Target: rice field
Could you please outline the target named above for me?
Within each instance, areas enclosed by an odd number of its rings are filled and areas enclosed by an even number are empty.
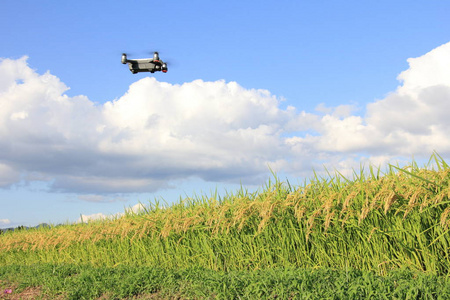
[[[294,186],[275,177],[257,192],[250,193],[243,188],[232,194],[186,198],[168,207],[155,202],[139,213],[127,212],[124,216],[93,222],[11,232],[0,235],[0,268],[19,264],[25,266],[50,264],[61,265],[85,265],[104,268],[135,267],[162,268],[166,270],[202,269],[220,272],[260,271],[270,269],[310,269],[357,270],[383,276],[397,270],[405,270],[439,276],[448,276],[450,269],[449,245],[450,207],[450,167],[435,153],[425,167],[419,167],[414,161],[407,167],[390,166],[384,171],[371,167],[356,174],[350,179],[337,173],[324,178],[316,176],[301,186]]]
[[[238,193],[224,197],[186,199],[175,205],[165,208],[155,203],[151,205],[143,212],[136,214],[129,212],[123,217],[110,220],[9,233],[0,236],[0,266],[22,261],[26,264],[41,263],[86,263],[105,266],[126,265],[154,265],[175,268],[197,266],[218,270],[256,269],[276,266],[352,268],[375,271],[380,274],[392,268],[405,267],[447,275],[449,263],[448,252],[450,216],[449,197],[450,193],[449,178],[450,170],[445,162],[437,160],[437,170],[421,169],[414,165],[403,169],[392,167],[387,174],[371,171],[368,176],[363,173],[351,181],[341,176],[326,179],[314,178],[308,185],[295,188],[284,182],[270,181],[261,192],[249,193],[242,189]]]

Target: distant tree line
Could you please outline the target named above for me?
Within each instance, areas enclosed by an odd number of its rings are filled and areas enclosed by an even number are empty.
[[[21,225],[14,228],[15,227],[0,229],[0,234],[2,234],[7,231],[18,231],[30,229],[44,227],[49,227],[51,226],[45,223],[42,223],[34,227],[28,227]]]

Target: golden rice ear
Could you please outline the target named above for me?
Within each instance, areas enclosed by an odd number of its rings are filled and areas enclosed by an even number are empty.
[[[331,221],[333,218],[335,214],[335,211],[331,211],[325,216],[324,229],[326,232],[329,227],[331,222]]]
[[[351,191],[350,194],[348,194],[343,203],[341,213],[346,212],[350,204],[350,202],[354,202],[353,201],[356,197],[358,195],[359,191]]]
[[[449,220],[448,216],[450,213],[450,206],[448,207],[447,207],[441,215],[440,221],[440,225],[445,229],[447,230],[449,226],[450,222],[450,218]]]
[[[370,211],[370,206],[368,205],[364,205],[362,210],[361,211],[361,212],[358,219],[358,224],[362,224],[360,223],[365,220],[368,215]]]
[[[387,214],[387,213],[397,198],[395,191],[391,191],[386,197],[384,205],[384,213]]]

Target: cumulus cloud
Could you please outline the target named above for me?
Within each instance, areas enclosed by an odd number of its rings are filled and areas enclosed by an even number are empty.
[[[366,122],[379,137],[380,143],[390,154],[408,155],[412,153],[424,155],[434,150],[443,153],[450,153],[450,140],[448,134],[450,127],[450,120],[447,114],[450,109],[450,43],[439,47],[420,57],[408,59],[410,68],[402,73],[397,77],[403,84],[394,92],[389,94],[385,99],[369,104],[367,108]]]
[[[11,221],[8,219],[0,219],[0,226],[3,226],[11,224]]]
[[[146,209],[146,208],[142,203],[138,203],[136,204],[130,208],[131,212],[138,213],[142,211],[145,211]]]
[[[125,213],[117,213],[110,215],[106,215],[102,213],[97,213],[89,215],[87,215],[81,214],[76,223],[87,223],[91,221],[99,220],[103,220],[119,218],[125,215],[127,212],[132,213],[138,213],[146,210],[148,208],[139,202],[128,209],[125,209]],[[0,226],[1,224],[1,219],[0,221]]]
[[[209,181],[254,183],[265,177],[269,169],[300,174],[323,164],[343,169],[359,166],[360,161],[385,162],[395,156],[429,156],[434,150],[443,155],[450,154],[450,119],[446,115],[450,108],[450,43],[441,46],[420,57],[408,59],[409,68],[398,76],[401,85],[383,99],[367,104],[362,115],[355,115],[358,107],[344,104],[337,107],[318,106],[316,112],[306,112],[292,106],[281,108],[281,100],[266,90],[245,89],[235,82],[197,80],[179,85],[170,84],[148,77],[133,83],[122,97],[102,104],[95,104],[85,96],[68,97],[65,93],[69,88],[50,72],[39,74],[28,66],[26,57],[17,60],[3,59],[0,63],[0,187],[6,187],[21,181],[43,180],[49,183],[54,191],[83,193],[82,200],[97,202],[109,201],[100,194],[148,192],[163,188],[170,188],[174,181],[194,177]]]
[[[19,173],[22,180],[29,180],[30,176],[48,178],[53,190],[93,194],[101,192],[125,193],[130,192],[145,192],[171,187],[171,180],[198,177],[208,180],[245,180],[251,182],[267,171],[267,164],[275,163],[285,155],[283,142],[279,137],[283,127],[293,117],[293,111],[279,109],[279,100],[265,90],[247,90],[233,82],[206,82],[199,80],[181,85],[173,85],[157,81],[153,78],[145,78],[131,85],[127,93],[120,98],[102,105],[96,105],[85,96],[69,97],[63,93],[68,89],[56,76],[47,73],[40,75],[29,68],[25,58],[17,60],[4,59],[0,64],[0,73],[3,78],[0,91],[0,101],[2,108],[0,115],[0,146],[3,151],[0,155],[2,180],[4,186],[16,181]],[[88,197],[87,201],[99,201],[98,197]]]
[[[395,91],[388,94],[384,99],[367,104],[365,116],[362,117],[335,113],[322,107],[319,110],[327,114],[316,121],[314,127],[316,134],[305,137],[292,137],[286,141],[295,147],[311,148],[323,153],[333,153],[343,155],[349,155],[357,153],[365,153],[370,156],[406,156],[417,155],[428,156],[435,150],[442,154],[450,154],[450,139],[448,135],[450,120],[447,115],[450,108],[450,43],[441,46],[420,57],[409,59],[409,69],[401,73],[398,77],[402,84]]]
[[[103,214],[104,213],[95,213],[97,214],[85,215],[82,214],[79,219],[78,219],[76,223],[86,223],[97,220],[104,220],[109,218],[108,216]]]

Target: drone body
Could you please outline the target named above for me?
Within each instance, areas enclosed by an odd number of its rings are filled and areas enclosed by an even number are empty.
[[[153,73],[159,71],[166,73],[168,69],[167,64],[160,60],[158,52],[154,52],[153,58],[143,59],[127,59],[127,54],[123,53],[121,60],[122,64],[128,63],[129,68],[132,73],[135,74],[139,72],[149,72]]]

